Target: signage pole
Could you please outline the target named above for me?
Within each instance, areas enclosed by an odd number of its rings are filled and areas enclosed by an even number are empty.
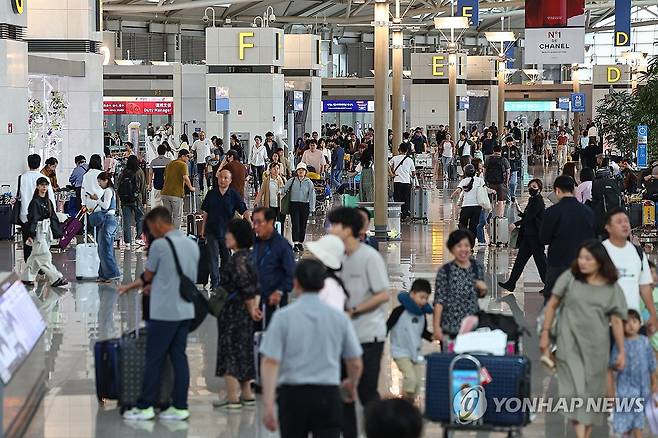
[[[230,143],[230,111],[227,111],[223,113],[222,123],[223,121],[223,135],[224,139],[223,139],[225,147],[226,148]]]
[[[375,216],[375,235],[377,239],[384,240],[388,237],[388,122],[387,118],[389,93],[388,88],[389,54],[389,6],[388,1],[377,0],[374,9],[374,36],[375,102],[374,124],[375,130],[374,144],[375,176],[374,204]]]
[[[574,118],[573,119],[573,126],[574,134],[573,136],[575,149],[578,150],[580,146],[580,138],[581,134],[580,123],[580,112],[573,111],[572,108]],[[572,74],[573,90],[574,93],[580,93],[580,84],[578,74],[578,67],[574,66],[572,70]]]
[[[403,63],[403,33],[401,29],[395,29],[392,34],[393,43],[392,58],[392,128],[393,132],[392,151],[394,155],[398,155],[398,147],[402,141],[403,122],[402,117],[402,85]]]

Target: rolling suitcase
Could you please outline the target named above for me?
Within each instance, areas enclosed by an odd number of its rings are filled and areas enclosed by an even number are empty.
[[[190,193],[191,200],[190,204],[191,208],[191,212],[187,216],[186,220],[187,226],[187,236],[194,236],[198,238],[200,234],[203,221],[203,214],[197,213],[196,202],[196,198],[195,193]]]
[[[453,158],[449,165],[448,166],[448,179],[451,181],[457,181],[459,178],[457,164],[455,159]]]
[[[78,235],[83,228],[82,217],[85,213],[84,211],[80,211],[76,216],[68,219],[64,224],[64,231],[62,236],[59,241],[59,247],[64,250],[70,243],[76,235]]]
[[[505,247],[509,245],[509,220],[505,217],[494,217],[492,221],[491,227],[492,231],[490,234],[491,238],[490,245],[501,246],[505,246]]]
[[[98,253],[98,247],[97,243],[91,243],[87,242],[87,234],[85,231],[84,236],[84,243],[76,245],[76,259],[75,264],[76,278],[77,280],[97,278],[100,264],[100,261]],[[87,217],[89,216],[85,213],[84,218],[85,223],[84,227],[86,230]]]
[[[141,394],[146,357],[147,328],[142,328],[123,335],[118,341],[119,359],[119,389],[118,400],[121,413],[135,407]],[[173,368],[168,355],[165,360],[161,374],[160,391],[157,408],[166,409],[169,405],[174,381]]]
[[[108,400],[117,400],[119,395],[119,390],[118,386],[119,382],[119,343],[118,339],[111,339],[109,340],[99,341],[94,344],[95,372],[95,378],[97,399],[101,404]]]
[[[209,261],[208,248],[207,243],[205,239],[198,239],[198,245],[200,254],[198,268],[197,279],[196,284],[202,285],[205,287],[209,281],[210,269],[208,259]]]
[[[514,411],[503,409],[498,413],[493,399],[514,398],[524,399],[530,397],[530,360],[524,356],[493,356],[472,354],[488,372],[492,380],[484,388],[487,409],[484,413],[483,420],[484,425],[503,427],[521,427],[529,423],[529,412],[525,412],[521,409]],[[450,365],[456,355],[448,353],[434,353],[427,356],[426,373],[426,403],[425,416],[433,422],[450,423],[455,388],[450,388],[451,379],[450,372]],[[475,366],[471,361],[456,361],[454,370],[461,371],[474,370]]]
[[[0,240],[8,240],[12,238],[14,234],[14,226],[12,223],[12,206],[8,204],[2,204],[0,207]]]
[[[429,222],[428,221],[428,217],[429,199],[430,191],[424,189],[420,186],[412,188],[411,205],[411,210],[410,212],[412,221],[413,220],[423,221],[425,223]]]
[[[630,223],[632,228],[636,228],[642,226],[643,222],[643,205],[640,203],[632,203],[627,205],[628,212]]]
[[[261,386],[260,366],[261,356],[259,349],[266,326],[266,307],[264,303],[261,308],[263,316],[263,318],[261,321],[263,330],[257,331],[254,332],[253,341],[253,354],[255,374],[255,382],[256,386]]]

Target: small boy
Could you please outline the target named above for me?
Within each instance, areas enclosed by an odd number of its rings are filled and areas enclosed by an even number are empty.
[[[421,344],[423,338],[431,342],[433,336],[427,330],[426,314],[432,313],[432,308],[428,303],[431,287],[429,281],[422,279],[416,279],[412,284],[410,293],[402,292],[398,295],[398,299],[401,304],[393,310],[387,321],[387,331],[391,333],[391,354],[398,368],[403,376],[403,398],[413,403],[420,390],[423,374],[421,365],[423,361],[421,353]]]

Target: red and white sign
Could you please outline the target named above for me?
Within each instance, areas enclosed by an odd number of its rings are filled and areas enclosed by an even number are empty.
[[[103,107],[104,115],[119,115],[123,114],[138,115],[173,115],[173,107],[174,105],[172,101],[103,101]]]

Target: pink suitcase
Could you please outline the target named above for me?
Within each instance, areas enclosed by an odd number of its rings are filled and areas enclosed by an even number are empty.
[[[83,228],[83,224],[81,218],[86,212],[82,211],[75,217],[71,218],[65,222],[64,227],[64,232],[62,236],[59,241],[59,247],[64,250],[70,243],[76,235],[78,235]]]

